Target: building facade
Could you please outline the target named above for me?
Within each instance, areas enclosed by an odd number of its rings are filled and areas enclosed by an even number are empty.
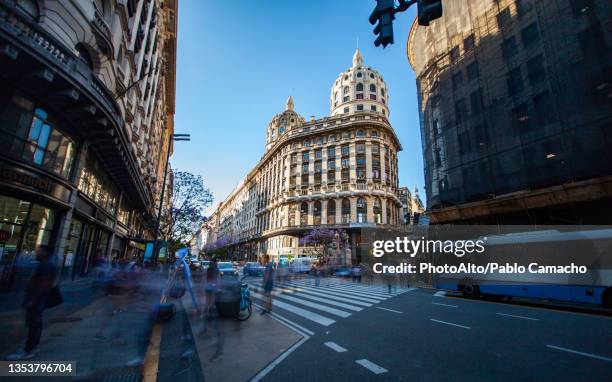
[[[349,236],[354,260],[358,261],[359,227],[378,227],[400,224],[401,219],[398,189],[397,154],[402,147],[388,120],[388,88],[381,75],[374,69],[364,66],[361,53],[357,50],[353,58],[353,65],[339,75],[332,87],[330,99],[330,116],[307,121],[295,111],[293,98],[289,97],[284,112],[274,116],[267,129],[265,153],[257,165],[219,206],[210,221],[216,232],[215,243],[233,248],[236,257],[253,259],[263,251],[277,260],[282,256],[297,256],[305,253],[299,244],[299,238],[314,228],[326,228],[337,229]]]
[[[414,23],[409,35],[407,47],[409,62],[416,73],[425,171],[427,210],[432,223],[526,224],[601,224],[608,223],[612,205],[612,49],[611,6],[606,0],[459,0],[443,2],[444,15],[425,28]]]
[[[88,275],[97,262],[123,256],[141,255],[141,241],[153,239],[154,203],[159,198],[169,138],[173,131],[176,41],[176,1],[146,0],[69,0],[65,1],[35,0],[0,0],[0,7],[0,213],[0,283],[6,290],[18,276],[20,266],[29,264],[37,245],[51,246],[64,278]]]
[[[402,223],[405,225],[418,224],[419,219],[424,211],[424,207],[422,202],[420,198],[418,189],[416,185],[412,194],[408,187],[401,187],[398,189],[399,193],[399,197],[401,204],[401,209]]]

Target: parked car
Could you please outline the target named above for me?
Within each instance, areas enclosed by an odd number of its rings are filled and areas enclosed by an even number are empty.
[[[238,276],[238,272],[231,262],[219,262],[218,265],[219,270],[219,274],[221,277],[234,276]]]
[[[313,259],[309,257],[303,257],[301,258],[297,258],[293,260],[290,266],[290,268],[291,272],[296,273],[309,273],[313,263]]]
[[[339,277],[350,277],[351,275],[351,269],[346,267],[341,267],[334,270],[333,275]]]
[[[256,262],[247,262],[243,268],[243,275],[246,276],[262,276],[264,272],[264,267],[258,263]]]

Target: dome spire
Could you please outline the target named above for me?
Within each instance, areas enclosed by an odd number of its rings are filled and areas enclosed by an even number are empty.
[[[289,96],[286,102],[286,105],[285,110],[291,110],[291,112],[294,108],[294,102],[292,96]]]
[[[353,59],[353,67],[363,66],[363,58],[359,50],[359,48],[357,48],[354,54]]]

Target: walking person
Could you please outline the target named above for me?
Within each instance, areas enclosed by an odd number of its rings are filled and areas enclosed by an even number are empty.
[[[210,319],[212,310],[214,306],[215,302],[216,294],[219,275],[219,271],[216,259],[212,259],[212,260],[206,272],[205,287],[205,300],[204,316],[206,319]]]
[[[274,285],[274,274],[275,272],[273,264],[270,260],[269,255],[265,254],[263,256],[263,260],[265,264],[264,276],[263,281],[264,289],[265,303],[264,310],[262,310],[261,314],[269,313],[272,309],[272,292]]]
[[[39,345],[43,327],[43,311],[50,305],[54,306],[60,303],[51,302],[50,297],[58,270],[56,264],[50,260],[51,255],[49,249],[46,245],[42,245],[37,248],[35,253],[38,264],[33,274],[26,287],[24,299],[22,306],[25,310],[25,322],[28,328],[28,334],[24,349],[17,353],[7,356],[8,361],[31,359],[35,354],[35,349]]]

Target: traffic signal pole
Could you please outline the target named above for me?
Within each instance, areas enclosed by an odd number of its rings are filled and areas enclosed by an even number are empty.
[[[418,8],[418,21],[419,25],[428,26],[430,22],[442,16],[442,5],[441,0],[400,0],[396,8],[394,0],[376,0],[377,4],[369,18],[369,22],[373,25],[377,24],[374,29],[374,33],[377,37],[373,44],[377,47],[381,45],[386,46],[394,43],[393,34],[393,22],[396,13],[403,12],[416,3]]]

